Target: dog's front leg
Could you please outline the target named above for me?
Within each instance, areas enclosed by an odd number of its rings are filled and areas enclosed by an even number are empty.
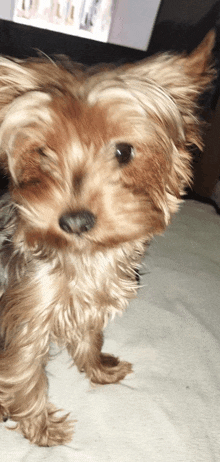
[[[49,354],[51,308],[47,301],[52,301],[53,290],[48,290],[46,294],[42,289],[41,282],[37,280],[33,281],[26,277],[25,281],[21,281],[7,289],[1,300],[1,313],[0,317],[1,327],[0,358],[0,421],[9,418],[17,422],[16,428],[22,432],[24,436],[32,442],[41,446],[50,446],[64,443],[70,440],[72,436],[71,424],[65,420],[67,416],[61,417],[56,415],[56,408],[48,400],[47,392],[48,386],[45,368]]]
[[[104,384],[115,383],[123,379],[127,374],[132,372],[132,367],[130,363],[120,360],[112,355],[102,353],[101,350],[103,343],[103,335],[102,331],[89,327],[82,335],[81,333],[82,339],[76,344],[75,342],[67,347],[69,352],[73,358],[75,364],[80,371],[84,371],[89,379],[94,383]]]

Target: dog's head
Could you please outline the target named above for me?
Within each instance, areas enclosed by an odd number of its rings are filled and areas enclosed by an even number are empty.
[[[162,54],[139,63],[113,68],[101,68],[92,71],[75,66],[69,73],[61,64],[43,60],[15,61],[2,58],[0,62],[0,143],[2,163],[9,175],[11,196],[17,205],[20,222],[26,241],[32,246],[38,242],[50,246],[60,247],[69,245],[76,249],[88,248],[92,250],[120,245],[125,242],[137,240],[147,240],[156,233],[162,232],[170,220],[170,216],[176,211],[185,187],[190,181],[190,157],[188,149],[191,144],[201,145],[198,120],[196,116],[196,103],[198,96],[212,80],[214,73],[211,63],[211,52],[214,42],[214,32],[210,32],[199,47],[190,56]]]

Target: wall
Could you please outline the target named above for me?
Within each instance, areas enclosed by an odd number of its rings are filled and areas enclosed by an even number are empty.
[[[160,0],[117,0],[115,6],[111,28],[108,41],[115,44],[127,46],[139,49],[146,50],[149,41],[160,3]]]
[[[3,2],[1,2],[0,7],[0,18],[3,19],[8,20],[12,20],[13,15],[13,11],[15,2],[15,0],[7,0],[5,1],[3,0],[4,2],[4,4],[2,4]]]

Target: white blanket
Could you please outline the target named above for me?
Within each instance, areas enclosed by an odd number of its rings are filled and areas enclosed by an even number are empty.
[[[141,285],[137,298],[132,302],[123,317],[110,322],[105,332],[104,351],[114,354],[133,363],[133,371],[121,384],[91,387],[87,379],[74,368],[70,368],[70,361],[66,352],[58,353],[47,367],[50,386],[49,392],[50,398],[58,407],[71,412],[71,417],[76,420],[74,437],[71,443],[65,446],[42,448],[32,445],[16,432],[6,430],[6,424],[0,424],[0,462],[7,462],[180,462],[220,462],[220,232],[220,218],[211,206],[188,200],[182,207],[163,237],[155,238],[148,250],[144,263]]]

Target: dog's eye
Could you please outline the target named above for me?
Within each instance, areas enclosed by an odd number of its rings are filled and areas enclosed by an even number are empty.
[[[40,156],[45,157],[47,157],[46,153],[44,152],[44,148],[38,148],[37,151],[39,155],[40,153]]]
[[[116,145],[116,149],[115,154],[118,161],[120,165],[125,165],[127,164],[133,159],[134,155],[134,149],[132,145],[125,143],[119,143]]]

